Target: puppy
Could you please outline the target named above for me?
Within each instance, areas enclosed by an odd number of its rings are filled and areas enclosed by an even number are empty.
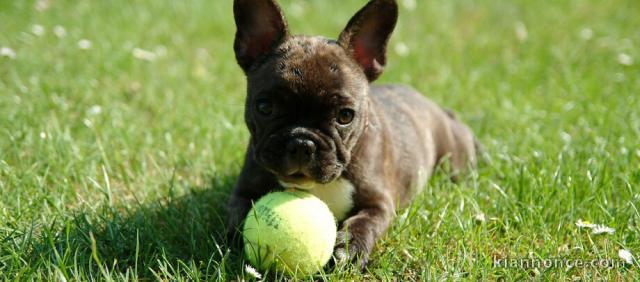
[[[274,0],[234,0],[234,12],[237,29],[234,46],[237,62],[247,76],[247,91],[245,118],[251,136],[242,170],[229,200],[229,233],[234,236],[254,201],[271,191],[286,188],[304,189],[323,200],[341,223],[334,253],[337,262],[353,262],[364,268],[376,241],[386,230],[395,214],[395,210],[406,206],[421,189],[442,160],[446,159],[454,175],[476,164],[475,140],[471,131],[452,114],[444,110],[410,87],[395,85],[371,85],[381,74],[386,63],[386,45],[397,21],[398,7],[394,0],[372,0],[353,16],[337,39],[290,34],[281,10]]]

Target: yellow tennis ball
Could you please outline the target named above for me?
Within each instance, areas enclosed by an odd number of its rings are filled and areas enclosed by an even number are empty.
[[[273,269],[295,276],[304,276],[316,273],[328,262],[331,257],[336,238],[336,224],[332,213],[323,201],[308,193],[300,191],[286,191],[267,194],[256,202],[246,218],[243,230],[245,254],[250,263],[261,270]]]

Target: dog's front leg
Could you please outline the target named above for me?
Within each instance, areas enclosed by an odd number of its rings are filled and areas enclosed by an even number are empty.
[[[367,199],[368,201],[361,209],[342,223],[341,229],[338,233],[334,254],[337,264],[343,264],[352,261],[359,264],[358,265],[363,272],[366,265],[370,254],[378,237],[380,237],[386,230],[394,216],[394,207],[390,197],[385,195],[376,199]]]
[[[230,196],[227,208],[228,212],[227,233],[227,241],[233,245],[240,242],[238,234],[241,233],[241,225],[252,206],[252,203],[267,193],[277,188],[278,184],[274,176],[270,173],[258,165],[253,158],[252,149],[249,147],[242,170],[235,186]]]
[[[228,243],[232,246],[238,246],[240,241],[239,240],[239,235],[241,231],[241,223],[248,213],[251,207],[252,200],[250,198],[238,193],[234,191],[229,200],[227,210],[228,210],[227,231],[227,239]]]

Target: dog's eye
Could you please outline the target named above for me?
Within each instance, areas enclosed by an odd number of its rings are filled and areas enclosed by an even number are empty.
[[[354,110],[350,109],[341,109],[338,113],[337,119],[336,120],[339,124],[344,125],[346,125],[352,122],[354,118],[355,114]]]
[[[256,110],[262,115],[266,116],[270,116],[273,112],[273,103],[267,100],[258,100],[256,104]]]

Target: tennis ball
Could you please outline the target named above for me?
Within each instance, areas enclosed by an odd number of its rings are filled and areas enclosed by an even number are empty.
[[[286,191],[267,194],[256,202],[246,218],[243,229],[245,255],[251,264],[262,270],[273,269],[294,276],[304,276],[316,273],[326,264],[331,257],[336,238],[336,224],[332,213],[323,201],[308,193],[300,191]]]

